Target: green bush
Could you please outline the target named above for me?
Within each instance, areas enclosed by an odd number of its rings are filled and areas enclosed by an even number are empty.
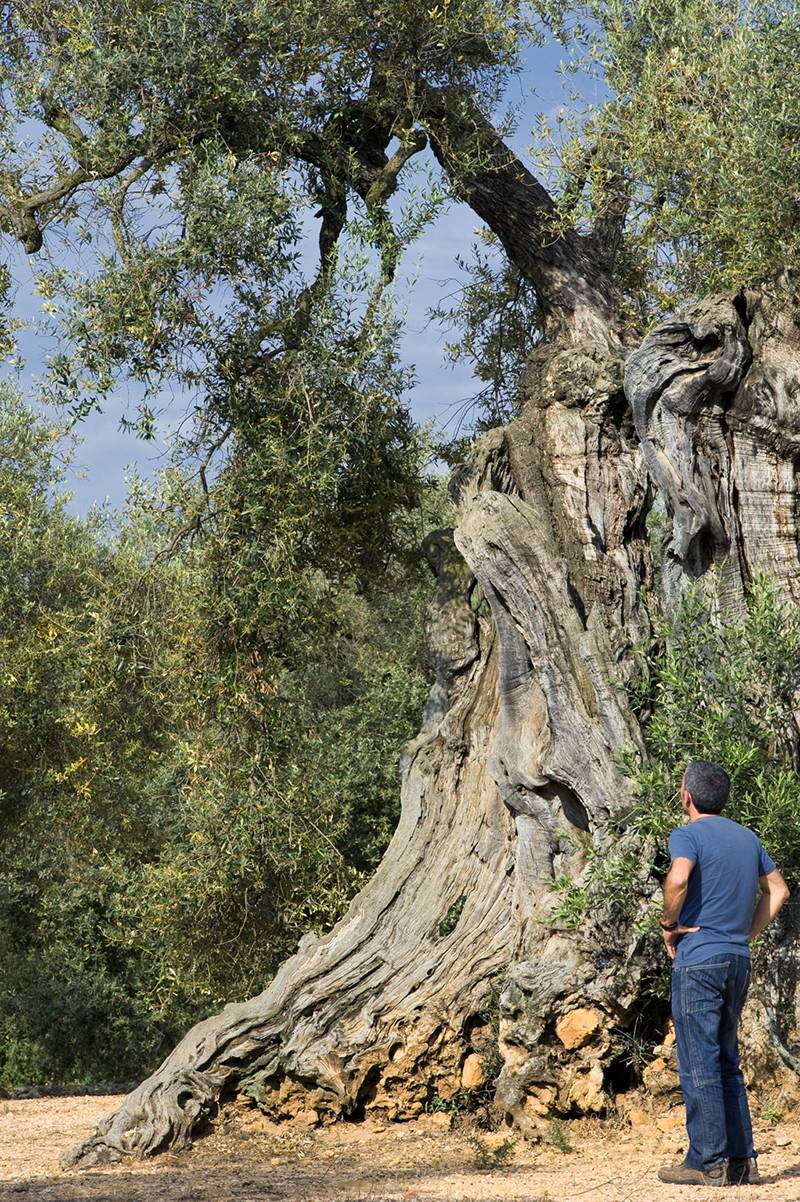
[[[655,929],[656,906],[642,913],[640,905],[650,874],[661,875],[668,865],[667,841],[670,831],[683,822],[679,781],[689,759],[715,760],[728,770],[733,785],[727,815],[756,831],[790,883],[800,878],[800,778],[796,770],[798,731],[794,714],[800,646],[800,608],[780,598],[773,583],[763,574],[752,581],[743,610],[734,617],[726,615],[716,594],[698,583],[688,587],[672,613],[657,619],[653,653],[644,658],[644,670],[630,694],[634,709],[646,717],[643,726],[647,757],[644,762],[632,751],[621,758],[631,782],[632,806],[618,826],[616,849],[590,852],[586,871],[577,881],[563,877],[554,883],[559,895],[553,918],[568,926],[577,926],[598,900],[628,915],[637,914],[640,930]]]
[[[231,1001],[260,990],[306,930],[324,931],[336,920],[382,854],[399,813],[399,749],[416,730],[430,679],[418,616],[433,584],[415,549],[425,520],[437,520],[443,506],[435,497],[417,526],[400,513],[398,549],[369,565],[371,590],[357,572],[358,548],[325,552],[327,571],[286,550],[258,559],[257,545],[272,536],[256,523],[242,544],[226,523],[165,555],[187,483],[168,471],[154,493],[138,486],[123,520],[71,518],[60,490],[61,433],[6,391],[0,405],[0,773],[0,1090],[36,1083],[123,1082],[151,1070],[189,1023]],[[231,582],[245,563],[241,590]]]

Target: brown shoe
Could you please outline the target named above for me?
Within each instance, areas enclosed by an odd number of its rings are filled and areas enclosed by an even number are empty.
[[[690,1168],[684,1163],[674,1166],[667,1166],[658,1170],[658,1177],[661,1182],[679,1185],[703,1185],[715,1187],[720,1187],[728,1185],[728,1169],[727,1162],[723,1162],[706,1171]]]
[[[756,1158],[745,1159],[733,1158],[729,1161],[729,1185],[749,1185],[762,1184],[763,1180],[758,1171]]]

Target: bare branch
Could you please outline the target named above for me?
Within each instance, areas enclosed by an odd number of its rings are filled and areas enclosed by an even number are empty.
[[[125,227],[124,207],[128,192],[131,186],[146,174],[160,157],[167,151],[167,147],[162,147],[153,154],[147,156],[121,179],[119,187],[111,202],[110,209],[111,227],[115,245],[122,259],[127,261],[130,257],[127,241],[127,231]]]
[[[229,425],[223,432],[210,446],[204,459],[199,466],[198,471],[198,475],[206,498],[208,499],[209,495],[209,490],[206,477],[206,472],[216,452],[221,449],[233,432],[233,427]]]
[[[198,510],[187,524],[176,531],[167,546],[155,554],[147,567],[148,572],[160,561],[170,559],[180,544],[188,538],[192,540],[202,531],[204,521],[210,515],[210,492],[206,473],[215,454],[221,449],[233,432],[233,427],[228,425],[222,433],[208,448],[205,456],[198,468],[197,474],[203,490],[205,512]]]

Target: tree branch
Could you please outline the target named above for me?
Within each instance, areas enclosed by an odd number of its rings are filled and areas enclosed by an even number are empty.
[[[118,252],[123,261],[129,260],[130,256],[127,240],[127,232],[124,211],[124,207],[128,192],[132,185],[145,175],[166,150],[160,147],[154,154],[146,156],[121,179],[118,189],[110,203],[110,218],[113,239]]]
[[[381,170],[377,173],[363,196],[368,207],[385,204],[395,191],[401,170],[412,157],[426,148],[428,140],[424,130],[417,128],[405,132],[399,147]]]
[[[620,335],[616,293],[605,262],[592,238],[580,235],[574,228],[561,229],[555,204],[545,188],[506,145],[470,95],[463,90],[431,89],[423,97],[420,119],[428,131],[435,156],[445,170],[457,195],[472,208],[498,236],[510,259],[535,288],[543,310],[549,335],[575,341],[588,337],[617,345]]]

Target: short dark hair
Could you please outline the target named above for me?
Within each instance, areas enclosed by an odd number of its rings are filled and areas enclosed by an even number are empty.
[[[692,797],[693,804],[700,813],[720,814],[728,800],[730,792],[730,778],[723,768],[711,761],[697,760],[689,763],[684,773],[683,784]]]

